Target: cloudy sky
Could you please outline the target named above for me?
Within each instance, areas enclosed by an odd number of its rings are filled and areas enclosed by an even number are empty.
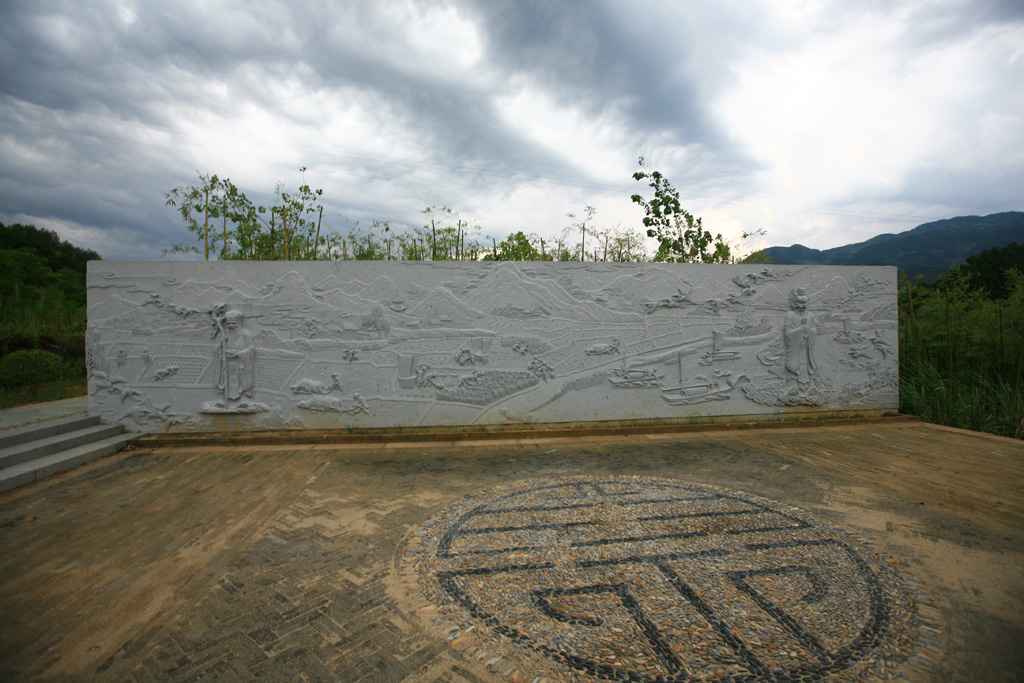
[[[166,192],[207,172],[228,177],[254,200],[269,201],[277,181],[292,191],[303,181],[324,189],[326,224],[346,232],[354,221],[385,220],[400,228],[422,224],[427,205],[450,205],[498,240],[517,229],[552,237],[591,204],[599,226],[639,227],[642,214],[628,196],[644,187],[630,178],[641,154],[679,189],[686,207],[727,238],[761,228],[768,233],[750,246],[802,244],[825,249],[947,217],[1024,209],[1024,4],[1017,0],[746,0],[703,2],[636,0],[342,0],[303,3],[266,0],[0,0],[0,223],[33,223],[111,259],[151,259],[173,243],[191,240],[177,214],[163,204]]]

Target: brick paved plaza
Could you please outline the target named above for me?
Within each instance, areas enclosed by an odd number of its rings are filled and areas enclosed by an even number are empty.
[[[159,447],[138,448],[0,495],[0,680],[332,680],[337,681],[812,680],[1015,681],[1024,674],[1024,443],[903,420],[837,426],[487,442]]]

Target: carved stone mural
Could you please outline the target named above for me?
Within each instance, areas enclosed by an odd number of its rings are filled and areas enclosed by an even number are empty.
[[[753,415],[769,416],[804,411],[893,410],[898,407],[897,324],[894,267],[854,267],[574,263],[354,262],[311,263],[267,262],[92,262],[89,271],[89,326],[86,339],[91,413],[138,430],[167,431],[357,428],[664,419]]]

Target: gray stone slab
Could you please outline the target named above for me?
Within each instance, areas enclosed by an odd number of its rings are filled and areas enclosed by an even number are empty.
[[[120,435],[105,438],[41,458],[30,463],[35,465],[36,478],[40,479],[58,472],[70,469],[117,452],[127,444],[129,440],[128,435]]]
[[[25,443],[23,443],[0,450],[0,467],[8,467],[87,444],[122,433],[123,429],[119,424],[110,425],[96,424],[90,426]]]
[[[75,416],[39,422],[0,431],[0,450],[25,443],[73,431],[95,425],[99,423],[99,418],[82,414]]]
[[[72,398],[33,404],[0,410],[0,435],[5,434],[8,430],[19,428],[27,424],[44,422],[75,415],[88,415],[88,404],[86,395]]]
[[[126,435],[108,437],[4,468],[0,472],[0,491],[8,490],[73,468],[114,453],[125,447],[131,438]]]
[[[898,404],[896,270],[890,267],[848,267],[597,263],[309,262],[95,262],[90,264],[88,349],[90,413],[141,431],[201,431],[375,428],[628,420],[635,421],[897,410]]]
[[[21,465],[0,470],[0,492],[16,488],[32,482],[36,480],[35,472],[32,468]]]

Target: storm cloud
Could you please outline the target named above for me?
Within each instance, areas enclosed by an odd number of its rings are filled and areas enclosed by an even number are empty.
[[[553,236],[587,205],[595,206],[599,225],[639,226],[641,214],[628,197],[642,188],[630,178],[641,155],[670,179],[709,229],[731,236],[762,227],[768,234],[757,246],[799,242],[822,249],[946,217],[1018,209],[1024,182],[1024,10],[1016,2],[728,2],[694,6],[653,1],[566,3],[502,0],[224,3],[220,2],[45,1],[3,3],[0,12],[0,221],[34,223],[111,259],[159,258],[162,249],[191,239],[176,213],[164,205],[165,193],[205,172],[229,177],[253,199],[268,201],[277,181],[293,189],[303,181],[325,190],[327,222],[336,229],[378,218],[401,228],[423,224],[422,210],[429,205],[451,205],[498,240],[516,229]]]

